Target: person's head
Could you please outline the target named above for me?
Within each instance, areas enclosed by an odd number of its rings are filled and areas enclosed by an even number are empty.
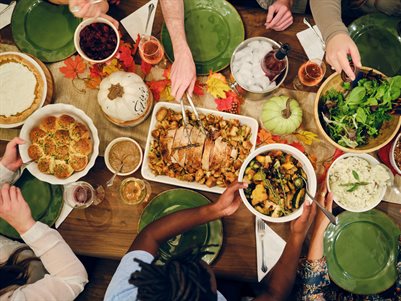
[[[13,252],[6,262],[0,264],[0,296],[11,290],[14,290],[20,286],[25,285],[29,278],[29,266],[32,261],[40,261],[40,259],[36,257],[30,257],[20,260],[20,256],[23,251],[29,250],[29,247],[22,247]]]
[[[157,258],[153,262],[149,264],[137,259],[134,260],[140,264],[141,270],[134,272],[130,277],[129,282],[138,288],[138,292],[137,299],[143,301],[204,301],[217,300],[217,288],[215,276],[209,265],[201,259],[207,253],[203,252],[194,252],[188,251],[180,255],[175,256],[169,259],[164,265],[156,264]]]

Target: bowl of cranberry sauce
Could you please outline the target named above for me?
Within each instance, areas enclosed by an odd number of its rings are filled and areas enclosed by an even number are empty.
[[[100,63],[105,62],[113,57],[117,51],[119,46],[120,40],[119,34],[117,29],[109,20],[102,18],[89,18],[80,23],[75,32],[74,37],[75,48],[81,57],[90,62],[95,63]]]

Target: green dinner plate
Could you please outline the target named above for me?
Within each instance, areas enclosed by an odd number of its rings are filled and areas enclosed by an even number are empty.
[[[75,17],[70,13],[67,5],[55,5],[43,0],[18,0],[13,13],[11,22],[13,39],[20,50],[33,55],[42,61],[47,62],[54,62],[62,60],[70,56],[75,53],[74,38],[74,32],[81,20]]]
[[[393,76],[401,73],[401,36],[397,32],[397,25],[401,20],[395,17],[390,17],[383,14],[376,13],[366,15],[359,18],[349,25],[348,28],[350,35],[357,45],[361,56],[362,65],[374,68],[382,72],[388,76]]]
[[[196,71],[198,75],[205,75],[209,73],[209,70],[218,71],[223,69],[229,65],[232,54],[237,45],[244,40],[244,27],[240,16],[234,7],[226,1],[222,0],[185,0],[185,28],[187,41],[192,53],[196,67]],[[172,61],[174,60],[173,49],[171,41],[166,25],[163,23],[161,38],[167,57]]]
[[[361,294],[366,295],[379,293],[385,291],[393,285],[397,277],[396,264],[398,253],[398,238],[400,234],[400,230],[394,222],[382,212],[377,210],[372,210],[362,213],[344,212],[339,215],[339,222],[337,226],[330,224],[326,230],[324,240],[324,250],[327,261],[329,274],[334,283],[345,290],[355,294]]]
[[[30,207],[34,220],[43,222],[51,227],[57,219],[61,211],[63,204],[63,190],[61,185],[52,185],[41,181],[36,178],[26,169],[25,169],[22,175],[14,185],[20,187],[22,194]],[[9,237],[18,239],[20,237],[17,231],[6,222],[0,218],[0,234],[2,234]]]
[[[162,244],[159,250],[160,254],[161,260],[165,261],[173,255],[179,254],[191,248],[200,246],[213,245],[205,249],[208,251],[213,252],[213,254],[208,254],[203,257],[204,262],[210,263],[216,258],[222,246],[223,238],[222,224],[221,220],[214,220],[175,237]],[[139,231],[152,222],[164,216],[180,210],[197,207],[211,203],[208,199],[201,194],[187,189],[172,189],[164,192],[156,196],[145,208],[141,216],[139,223]]]

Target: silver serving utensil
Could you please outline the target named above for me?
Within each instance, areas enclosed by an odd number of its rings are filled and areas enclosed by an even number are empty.
[[[126,158],[134,155],[131,154],[127,154],[129,155],[124,156],[122,160],[121,159],[121,164],[119,168],[118,169],[117,171],[116,169],[112,177],[106,182],[106,186],[109,187],[113,185],[115,178],[116,177],[118,173],[120,173],[125,163]]]
[[[149,3],[148,10],[148,14],[146,23],[145,28],[145,34],[146,34],[148,27],[150,19],[150,18],[155,7],[153,3],[151,3],[150,5]]]
[[[266,227],[265,222],[261,219],[257,219],[257,231],[259,238],[261,242],[262,254],[262,263],[261,268],[262,272],[266,273],[268,270],[266,262],[265,246],[264,245],[265,227]]]
[[[305,190],[307,194],[316,204],[319,208],[326,216],[333,225],[337,225],[338,221],[338,218],[335,216],[320,204],[309,192],[307,188],[307,182],[305,178],[301,177],[305,184]]]
[[[187,99],[195,115],[197,122],[200,127],[202,132],[207,136],[208,136],[208,133],[204,127],[197,110],[192,100],[192,98],[188,92],[186,93]]]
[[[312,29],[315,34],[319,39],[322,45],[323,50],[325,50],[326,46],[325,42],[323,40],[316,30],[314,28],[309,21],[310,20],[306,17],[304,17],[303,22],[305,24],[310,28]]]
[[[16,0],[14,0],[10,2],[7,7],[6,7],[2,10],[0,11],[0,15],[1,15],[7,11],[12,7],[15,2],[16,4]]]
[[[387,182],[388,187],[394,192],[394,194],[400,197],[401,196],[401,192],[398,188],[394,183],[394,177],[393,173],[388,166],[384,165],[386,164],[379,163],[379,165],[385,169],[388,173],[389,177],[389,180]]]

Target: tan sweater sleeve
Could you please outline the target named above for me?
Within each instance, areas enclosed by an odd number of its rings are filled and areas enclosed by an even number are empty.
[[[326,43],[335,35],[340,32],[349,33],[341,18],[341,0],[310,0],[310,4],[313,16],[316,23]]]
[[[58,301],[56,300],[65,301],[74,300],[82,291],[85,285],[88,281],[88,276],[84,267],[68,245],[57,231],[40,222],[36,222],[34,226],[21,236],[25,242],[41,260],[44,266],[49,273],[42,279],[31,284],[21,287],[14,291],[8,300],[19,300],[40,301],[47,300]]]

